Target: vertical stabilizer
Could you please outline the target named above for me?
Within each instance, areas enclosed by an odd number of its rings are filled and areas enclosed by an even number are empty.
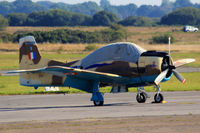
[[[20,69],[29,69],[36,68],[33,66],[38,66],[39,62],[40,64],[41,58],[40,53],[39,53],[35,39],[33,36],[28,36],[21,38],[19,41],[20,49],[19,53],[19,57]]]
[[[49,63],[51,60],[43,58],[41,56],[37,47],[37,45],[34,37],[32,36],[28,36],[21,38],[19,41],[20,48],[19,53],[19,60],[20,68],[21,70],[38,69],[43,67],[47,67]],[[63,78],[61,77],[59,77],[60,80],[54,83],[53,80],[55,77],[58,78],[58,76],[56,76],[49,74],[44,73],[40,72],[42,73],[21,73],[20,76],[20,84],[22,85],[29,86],[33,86],[36,88],[39,86],[45,86],[60,85],[64,83]]]

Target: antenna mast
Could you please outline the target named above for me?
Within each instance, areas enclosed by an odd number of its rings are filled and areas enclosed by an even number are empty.
[[[170,51],[171,39],[170,34],[168,40],[169,52],[168,51],[169,54],[170,56]]]

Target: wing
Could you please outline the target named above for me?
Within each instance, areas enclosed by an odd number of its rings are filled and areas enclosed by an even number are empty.
[[[186,64],[191,63],[195,61],[195,59],[191,59],[189,58],[187,59],[183,59],[175,61],[174,62],[175,67],[179,67]]]
[[[120,82],[124,82],[128,80],[129,80],[129,78],[123,77],[119,75],[107,73],[92,71],[81,69],[76,69],[68,67],[58,66],[49,66],[51,67],[46,67],[38,69],[21,70],[17,70],[8,72],[8,74],[17,73],[35,73],[44,72],[46,73],[55,75],[64,77],[65,76],[73,76],[75,78],[79,78],[89,80],[94,80],[108,83],[111,82],[115,82],[119,83]]]

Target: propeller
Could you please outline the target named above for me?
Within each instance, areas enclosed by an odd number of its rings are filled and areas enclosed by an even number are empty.
[[[164,70],[166,71],[161,72],[155,80],[154,83],[157,85],[165,78],[169,70],[169,69]]]
[[[184,84],[186,81],[186,80],[179,72],[175,70],[176,68],[186,64],[191,63],[195,61],[195,59],[180,59],[182,60],[178,60],[173,63],[173,65],[171,65],[171,61],[170,60],[168,67],[167,65],[167,69],[161,72],[157,77],[154,82],[157,86],[166,76],[169,71],[172,71],[175,76],[178,80]]]
[[[195,61],[195,59],[187,58],[189,59],[184,59],[178,60],[173,63],[176,68],[186,64],[191,63]]]
[[[175,76],[178,80],[184,84],[186,81],[186,80],[179,72],[175,70],[176,68],[181,66],[195,61],[195,59],[184,59],[178,60],[173,63],[172,63],[170,55],[170,39],[171,39],[169,36],[169,59],[168,64],[165,70],[160,73],[157,77],[154,82],[155,84],[156,85],[157,85],[166,77],[168,72],[171,71]]]
[[[186,80],[183,76],[182,77],[180,73],[175,70],[173,70],[173,73],[178,80],[184,84],[186,81]]]

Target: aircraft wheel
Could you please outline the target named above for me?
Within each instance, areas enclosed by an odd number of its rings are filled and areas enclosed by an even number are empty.
[[[161,103],[164,99],[163,95],[160,93],[159,94],[155,94],[154,99],[156,104],[157,103]]]
[[[138,95],[137,93],[136,99],[138,103],[145,103],[146,99],[147,99],[145,94],[143,93],[139,93]]]
[[[103,106],[104,102],[105,101],[93,101],[94,105],[97,106]]]

